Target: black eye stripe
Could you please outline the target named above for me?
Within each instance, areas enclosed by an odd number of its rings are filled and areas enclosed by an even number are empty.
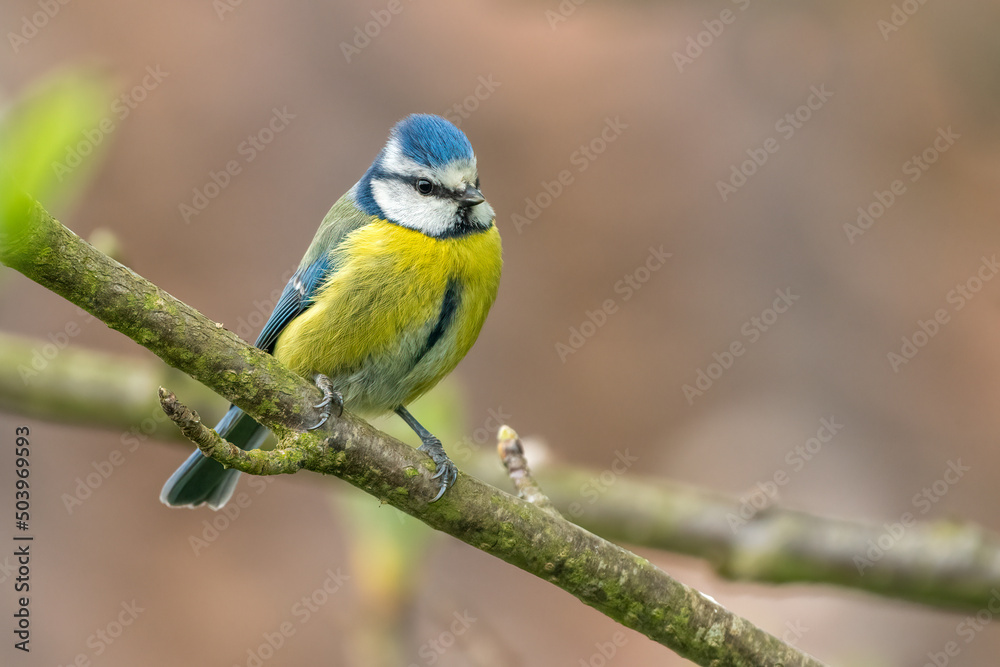
[[[417,186],[418,182],[423,181],[431,182],[432,190],[424,196],[432,196],[447,199],[457,199],[463,196],[464,191],[456,191],[445,188],[430,178],[423,176],[409,176],[382,172],[377,177],[378,180],[387,181],[396,181],[407,185],[422,194]],[[475,187],[479,188],[479,178],[477,177]]]

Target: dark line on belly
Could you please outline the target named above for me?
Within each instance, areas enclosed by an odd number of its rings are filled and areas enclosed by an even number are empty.
[[[444,335],[454,319],[460,303],[460,286],[455,280],[449,279],[443,298],[437,322],[431,331],[422,349],[416,357],[413,366],[417,365],[422,359]]]

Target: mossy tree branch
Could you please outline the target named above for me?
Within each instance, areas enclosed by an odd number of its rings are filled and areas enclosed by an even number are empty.
[[[0,220],[0,261],[76,304],[243,408],[279,436],[279,448],[272,452],[234,453],[231,448],[212,445],[213,458],[249,473],[285,471],[299,466],[339,477],[432,526],[557,585],[617,621],[640,632],[700,665],[821,665],[818,661],[786,644],[662,572],[646,560],[534,506],[462,473],[444,498],[433,504],[434,484],[424,472],[433,466],[426,456],[347,413],[315,431],[297,432],[303,425],[315,421],[319,392],[314,386],[146,280],[93,248],[59,223],[30,198],[23,197],[23,205],[5,207],[7,218]],[[189,415],[186,426],[208,438],[198,427],[196,415]]]
[[[600,501],[589,503],[599,471],[552,463],[534,466],[555,509],[581,526],[605,538],[706,559],[722,577],[750,582],[828,584],[933,606],[975,611],[987,607],[1000,587],[1000,535],[973,523],[946,520],[917,523],[886,551],[877,546],[888,530],[884,525],[830,518],[777,506],[767,507],[745,522],[739,518],[746,508],[733,496],[664,479],[652,479],[631,473],[601,487]],[[31,360],[50,342],[0,333],[0,410],[51,420],[102,427],[189,444],[180,431],[167,421],[155,396],[158,385],[168,385],[192,401],[197,410],[221,414],[222,402],[217,395],[183,374],[151,361],[69,347],[50,358],[36,376],[24,378]],[[484,450],[464,465],[465,470],[499,487],[507,482],[495,456]],[[519,490],[516,474],[511,479]]]
[[[88,313],[72,319],[48,336],[36,339],[0,332],[0,410],[51,421],[123,431],[134,431],[166,440],[187,441],[174,425],[167,420],[155,398],[156,387],[164,385],[182,388],[186,397],[204,413],[221,416],[225,405],[218,395],[185,374],[150,358],[94,351],[74,345],[73,340],[87,324]]]
[[[973,612],[990,606],[1000,588],[1000,535],[977,524],[952,520],[918,522],[904,526],[897,517],[879,524],[827,517],[778,506],[768,507],[744,522],[740,517],[747,507],[738,498],[680,483],[629,475],[604,489],[598,502],[582,504],[581,488],[593,488],[594,470],[539,466],[535,474],[558,509],[588,529],[614,540],[705,558],[721,576],[732,579],[776,584],[811,583],[853,588],[896,599]]]
[[[816,666],[822,663],[775,638],[695,590],[671,578],[647,560],[605,540],[533,504],[510,495],[460,471],[456,483],[440,501],[430,503],[438,488],[427,473],[434,467],[425,455],[381,432],[346,412],[319,431],[302,434],[287,432],[274,451],[243,451],[219,438],[169,392],[160,392],[164,409],[206,453],[227,466],[253,474],[284,474],[306,469],[341,478],[431,526],[556,585],[624,625],[638,631],[700,665],[791,665]]]

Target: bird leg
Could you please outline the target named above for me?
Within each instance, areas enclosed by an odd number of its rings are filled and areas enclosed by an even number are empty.
[[[420,438],[423,444],[417,449],[426,453],[434,461],[437,471],[430,479],[441,478],[439,493],[429,502],[434,502],[441,498],[445,492],[457,480],[457,469],[446,453],[440,440],[420,424],[404,407],[400,406],[395,411]]]
[[[324,399],[313,407],[321,410],[321,417],[319,422],[306,430],[314,430],[325,424],[331,415],[333,406],[337,407],[337,417],[342,416],[344,404],[343,396],[338,392],[333,389],[332,382],[325,374],[318,373],[314,375],[314,383],[323,391]]]

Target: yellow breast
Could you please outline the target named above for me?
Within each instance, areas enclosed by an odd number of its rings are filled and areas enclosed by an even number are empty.
[[[312,306],[288,324],[276,343],[275,356],[298,373],[309,376],[319,371],[329,376],[351,410],[364,414],[378,414],[405,405],[432,387],[458,363],[474,343],[497,293],[501,267],[501,243],[495,226],[484,232],[441,240],[382,220],[354,230],[332,253],[331,262],[338,268],[320,289]]]

